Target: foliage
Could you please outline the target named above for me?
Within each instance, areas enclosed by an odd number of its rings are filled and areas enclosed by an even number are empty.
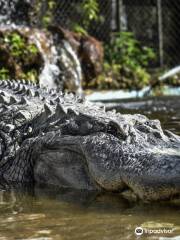
[[[98,0],[85,0],[81,1],[77,1],[79,2],[74,1],[70,2],[70,0],[68,6],[70,11],[74,12],[75,19],[73,19],[73,16],[67,17],[67,22],[70,29],[82,35],[86,35],[87,34],[91,24],[95,21],[102,21],[102,17],[100,16],[99,15],[99,7]],[[31,19],[33,25],[33,21],[37,22],[36,24],[46,28],[47,27],[52,24],[54,24],[54,15],[55,11],[53,10],[57,9],[58,3],[58,1],[54,0],[45,0],[47,1],[36,0],[36,4],[34,4],[33,12],[32,16],[35,16],[35,20]],[[65,9],[61,9],[62,11]],[[77,16],[79,16],[78,20]]]
[[[91,21],[97,21],[98,19],[99,10],[99,6],[97,0],[86,0],[82,2],[81,7],[81,8],[83,12],[83,18],[84,16],[82,24],[85,29],[88,29],[90,25]]]
[[[12,56],[17,57],[21,56],[22,54],[22,49],[24,49],[25,45],[24,39],[22,39],[20,35],[16,33],[11,33],[13,34],[9,34],[4,37],[4,41],[9,47],[10,51],[12,55]]]
[[[5,35],[4,39],[4,43],[6,43],[9,48],[10,52],[13,57],[17,57],[20,58],[31,55],[35,55],[39,52],[38,51],[37,47],[33,44],[27,44],[25,38],[23,37],[19,34],[15,32]]]
[[[80,24],[76,22],[77,23],[73,23],[73,31],[74,31],[83,35],[85,35],[88,33],[91,23],[95,21],[100,21],[101,19],[101,17],[99,15],[99,5],[97,0],[85,0],[81,3],[77,5],[76,3],[76,8],[78,13],[82,16],[82,21]]]
[[[135,68],[139,66],[145,67],[148,65],[149,61],[155,58],[155,55],[152,49],[147,47],[142,47],[139,41],[136,40],[132,32],[120,32],[116,33],[112,41],[106,48],[105,55],[106,53],[106,58],[109,63],[118,63],[122,65],[124,64],[132,68]]]
[[[119,88],[136,89],[140,89],[146,85],[148,85],[150,80],[150,75],[147,70],[148,65],[151,60],[155,59],[155,55],[154,51],[150,48],[141,46],[140,42],[135,39],[133,33],[129,32],[119,32],[121,33],[116,33],[110,44],[105,46],[105,55],[104,74],[100,76],[97,80],[93,83],[100,88]]]
[[[47,9],[45,14],[42,19],[43,27],[47,27],[53,20],[53,10],[55,9],[56,5],[56,1],[54,0],[48,0],[47,3]],[[41,1],[41,4],[43,4],[43,1]]]
[[[33,70],[30,70],[26,72],[20,73],[22,74],[18,77],[21,79],[28,80],[34,82],[36,82],[38,78],[38,73],[36,69],[31,69]]]
[[[72,28],[74,32],[75,32],[81,35],[88,35],[87,31],[81,26],[77,23],[74,23]]]
[[[9,70],[3,67],[3,68],[0,69],[0,80],[9,79]]]
[[[39,51],[35,44],[29,42],[27,38],[23,35],[22,35],[17,31],[15,31],[9,32],[8,31],[6,32],[0,36],[0,79],[6,79],[10,78],[17,79],[28,79],[34,81],[38,78],[37,77],[39,69],[40,59],[39,55]]]

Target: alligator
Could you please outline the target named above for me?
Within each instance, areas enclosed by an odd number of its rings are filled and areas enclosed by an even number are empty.
[[[94,191],[107,191],[121,193],[129,189],[140,199],[147,201],[165,200],[180,197],[180,137],[167,130],[163,131],[159,120],[149,120],[146,116],[139,114],[134,115],[117,113],[115,110],[107,111],[102,105],[91,103],[71,93],[63,93],[59,90],[42,88],[32,83],[24,81],[12,81],[9,80],[0,82],[0,179],[9,183],[22,183],[37,186],[56,186],[62,189],[72,189]]]

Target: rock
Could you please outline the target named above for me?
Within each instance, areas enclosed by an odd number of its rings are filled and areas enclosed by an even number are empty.
[[[50,26],[49,29],[53,34],[58,34],[58,39],[60,40],[64,39],[68,41],[71,45],[75,51],[79,59],[80,59],[81,65],[83,72],[83,77],[84,85],[89,82],[100,74],[102,73],[103,67],[103,59],[104,53],[102,43],[98,41],[98,40],[91,36],[83,36],[74,32],[65,29],[59,26]]]
[[[60,27],[52,27],[48,29],[50,31],[22,26],[0,26],[0,79],[5,79],[9,78],[14,79],[26,79],[39,82],[41,86],[45,86],[51,88],[64,88],[77,93],[81,95],[82,91],[82,84],[85,86],[93,79],[97,77],[102,71],[103,53],[103,49],[102,44],[91,36],[81,36],[77,33],[71,32]],[[6,76],[4,73],[5,70]]]
[[[103,66],[103,55],[104,57],[103,48],[101,42],[90,36],[82,36],[81,41],[82,44],[80,48],[80,58],[82,62],[82,66],[84,73],[86,82],[87,81],[89,81],[97,77],[101,72],[102,74]]]
[[[26,79],[34,81],[39,82],[41,86],[52,88],[66,88],[70,91],[78,92],[81,93],[81,82],[82,78],[81,69],[81,65],[78,57],[72,47],[70,43],[62,37],[56,45],[52,33],[46,30],[39,29],[22,26],[1,26],[0,30],[0,79],[5,79],[9,78],[14,79]]]

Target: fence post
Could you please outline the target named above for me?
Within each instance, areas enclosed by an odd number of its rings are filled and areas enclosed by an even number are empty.
[[[162,0],[157,0],[158,17],[158,26],[159,42],[159,50],[160,64],[161,68],[164,64],[164,52],[163,49],[164,51],[163,47],[164,49],[163,42],[163,28],[162,13]]]
[[[116,0],[116,8],[117,6],[116,13],[116,21],[117,27],[117,31],[120,31],[120,4],[119,0]]]
[[[123,27],[122,19],[124,14],[123,9],[124,11],[123,6],[123,0],[119,0],[119,17],[120,27],[120,31],[124,30]]]

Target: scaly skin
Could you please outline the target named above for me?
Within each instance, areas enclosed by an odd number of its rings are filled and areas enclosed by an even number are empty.
[[[72,94],[66,94],[53,90],[42,89],[37,86],[19,82],[1,81],[0,87],[0,178],[8,182],[15,182],[40,185],[55,185],[59,187],[65,188],[114,191],[121,192],[125,189],[131,189],[140,199],[147,200],[157,200],[174,198],[180,194],[180,137],[168,131],[163,131],[158,120],[150,120],[142,115],[122,115],[113,111],[107,112],[101,107],[82,100]]]

